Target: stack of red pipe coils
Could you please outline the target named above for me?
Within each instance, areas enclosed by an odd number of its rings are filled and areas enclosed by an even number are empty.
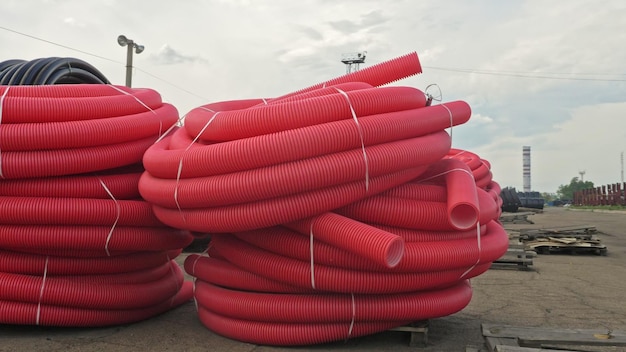
[[[193,239],[190,233],[165,226],[155,216],[149,203],[141,199],[137,185],[143,170],[141,159],[146,149],[178,121],[178,112],[172,105],[162,102],[159,93],[149,89],[133,89],[108,85],[80,85],[23,86],[0,86],[0,323],[51,326],[102,326],[139,321],[164,312],[192,298],[191,282],[183,283],[183,272],[174,260]]]
[[[499,186],[492,180],[489,164],[472,153],[453,149],[446,129],[467,122],[471,114],[469,105],[460,100],[429,107],[424,93],[411,87],[378,87],[422,71],[416,54],[411,54],[275,99],[257,99],[221,102],[198,107],[187,113],[184,126],[148,149],[144,156],[145,171],[139,183],[141,195],[152,204],[157,217],[170,226],[212,236],[207,255],[190,255],[185,262],[185,270],[196,278],[195,294],[200,321],[211,330],[230,338],[253,343],[275,345],[315,344],[370,334],[416,321],[453,314],[466,306],[471,298],[469,279],[482,273],[507,250],[508,237],[499,223]]]

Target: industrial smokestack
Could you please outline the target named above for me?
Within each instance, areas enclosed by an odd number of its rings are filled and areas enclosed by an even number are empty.
[[[531,147],[529,146],[523,146],[523,191],[526,192],[530,192],[531,190],[531,172],[530,151]]]

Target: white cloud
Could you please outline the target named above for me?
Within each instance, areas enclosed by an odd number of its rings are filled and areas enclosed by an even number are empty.
[[[490,124],[494,122],[494,120],[490,117],[479,114],[473,113],[475,114],[472,114],[471,118],[473,122],[481,124]]]
[[[208,61],[200,56],[196,56],[186,55],[181,53],[169,46],[170,45],[165,44],[154,54],[150,54],[150,58],[155,64],[166,65],[171,65],[187,63],[193,63],[198,62],[205,63]]]
[[[68,17],[63,20],[64,23],[74,27],[85,27],[85,24],[81,22],[80,22],[73,17]]]

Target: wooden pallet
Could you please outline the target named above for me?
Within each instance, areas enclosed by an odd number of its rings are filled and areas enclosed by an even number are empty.
[[[532,270],[531,266],[533,265],[533,258],[537,255],[536,252],[523,249],[524,248],[515,248],[509,247],[506,253],[502,257],[497,260],[493,262],[491,268],[496,269],[507,269],[528,270]]]
[[[555,238],[562,237],[572,237],[582,239],[591,239],[596,234],[601,234],[595,227],[596,226],[586,225],[584,226],[570,226],[534,229],[521,229],[518,231],[520,240],[525,241],[533,240],[538,238],[555,237]]]
[[[483,324],[481,325],[487,351],[492,352],[523,352],[546,351],[557,351],[557,349],[551,349],[545,346],[626,346],[626,333],[606,330],[568,329],[537,328],[535,327],[519,327],[503,325],[489,324]],[[558,351],[567,351],[574,352],[570,350],[558,349]]]
[[[608,250],[606,246],[600,243],[600,241],[596,239],[580,239],[572,237],[548,237],[546,238],[538,238],[534,240],[525,242],[525,247],[530,250],[532,250],[539,254],[565,253],[566,254],[584,254],[607,255]]]
[[[518,230],[519,235],[517,236],[524,245],[526,250],[532,250],[539,254],[563,253],[572,254],[588,254],[607,255],[607,249],[595,235],[600,233],[595,226],[586,225],[584,226],[570,226],[535,229],[522,229]]]
[[[423,321],[415,322],[410,324],[406,326],[402,326],[390,329],[392,331],[409,332],[410,334],[409,347],[426,347],[428,343],[428,335],[429,323],[428,319]]]
[[[528,219],[528,216],[536,214],[533,212],[518,212],[516,213],[502,213],[499,218],[500,222],[505,223],[511,223],[518,224],[523,223],[534,224],[534,222]]]

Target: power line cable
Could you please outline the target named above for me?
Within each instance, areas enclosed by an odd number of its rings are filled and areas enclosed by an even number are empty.
[[[436,70],[454,72],[480,74],[485,75],[504,76],[522,78],[547,79],[558,80],[583,81],[614,82],[626,82],[626,79],[613,79],[595,78],[573,77],[568,77],[548,76],[551,75],[559,75],[559,73],[542,72],[538,73],[534,72],[514,71],[496,71],[473,69],[455,68],[451,68],[432,66],[422,66],[425,68]],[[18,31],[6,27],[0,26],[0,29],[27,37],[36,40],[88,55],[108,61],[120,64],[125,64],[122,62],[61,44],[44,39]],[[207,99],[198,95],[157,76],[135,66],[136,69],[180,90],[199,98]],[[564,73],[568,75],[626,75],[626,74],[597,73]]]
[[[556,73],[542,73],[538,74],[530,72],[520,72],[492,71],[472,69],[463,69],[428,66],[422,66],[425,68],[436,70],[445,71],[465,73],[469,73],[486,75],[503,76],[523,78],[531,78],[546,79],[559,80],[582,81],[614,82],[626,82],[626,79],[591,78],[579,77],[570,77],[548,76],[552,74],[556,75]],[[597,75],[590,73],[570,73],[576,75]],[[604,75],[613,75],[611,74],[601,74]],[[614,74],[618,76],[623,74]]]
[[[102,56],[95,54],[71,47],[48,40],[31,35],[25,33],[1,26],[0,25],[0,29],[20,35],[36,40],[77,52],[91,56],[108,61],[115,63],[124,65],[125,63]],[[151,73],[136,66],[132,66],[137,70],[142,72],[169,85],[186,93],[194,96],[203,100],[208,101],[208,99],[172,83]]]
[[[135,69],[145,74],[163,82],[172,86],[188,94],[192,95],[205,101],[209,101],[208,100],[207,98],[194,93],[186,89],[176,85],[146,71],[137,67],[135,67]]]
[[[17,34],[36,40],[41,41],[46,43],[64,48],[70,50],[82,53],[91,56],[95,57],[115,63],[124,64],[124,63],[119,61],[108,58],[95,54],[71,47],[54,42],[44,39],[31,35],[11,29],[1,26],[0,25],[0,29]]]
[[[455,70],[466,71],[475,72],[473,71],[488,73],[495,73],[518,74],[530,74],[553,75],[585,75],[608,76],[626,76],[626,73],[609,73],[605,72],[601,73],[597,72],[596,73],[578,72],[563,72],[529,71],[522,71],[500,70],[472,69],[462,68],[454,68],[431,66],[423,66],[428,68],[446,70]]]

